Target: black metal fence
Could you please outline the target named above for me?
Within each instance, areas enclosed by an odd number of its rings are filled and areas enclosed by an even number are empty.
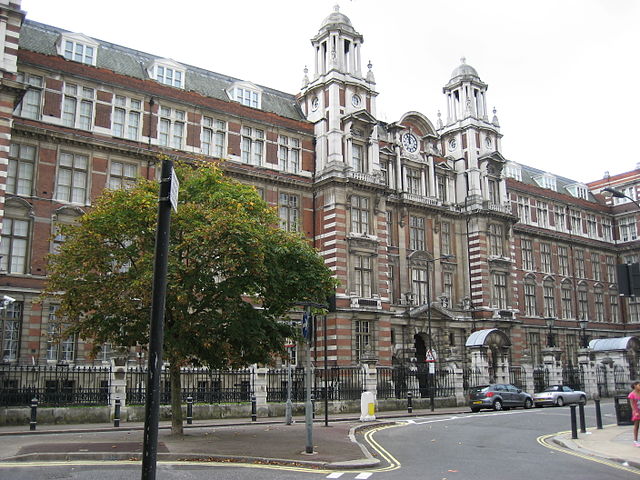
[[[520,389],[526,391],[527,389],[526,375],[523,367],[519,366],[511,366],[509,369],[509,373],[510,383]]]
[[[597,365],[596,370],[596,378],[598,393],[600,397],[609,397],[608,376],[607,369],[605,365]]]
[[[628,373],[625,368],[620,365],[614,365],[613,371],[614,377],[614,381],[615,389],[616,393],[626,393],[630,388],[630,378]]]
[[[434,397],[441,398],[455,395],[455,378],[453,370],[446,368],[438,368],[434,365],[433,373],[430,372],[428,364],[419,364],[415,365],[397,365],[393,367],[378,367],[377,372],[378,377],[377,390],[377,397],[381,399],[390,398],[406,398],[409,392],[415,398],[429,398],[432,389]]]
[[[584,371],[582,367],[566,366],[562,371],[563,384],[575,390],[584,390]]]
[[[317,402],[326,398],[330,401],[359,400],[364,389],[364,371],[362,367],[332,367],[325,369],[317,368],[313,370],[312,395]],[[287,368],[269,370],[267,376],[267,402],[284,402],[287,398],[288,373]],[[305,372],[304,368],[291,369],[291,401],[296,402],[302,402],[306,400]]]
[[[534,388],[534,393],[541,392],[547,388],[549,384],[549,371],[545,366],[540,366],[535,368],[533,372]]]
[[[182,401],[186,402],[187,397],[191,397],[195,403],[236,403],[249,402],[254,390],[253,372],[249,369],[239,370],[211,370],[204,368],[183,368],[180,375],[181,381],[181,393]],[[127,370],[126,379],[126,404],[135,405],[145,404],[146,399],[147,368],[132,368]],[[160,381],[160,404],[169,404],[171,400],[170,373],[168,369],[162,369]]]
[[[482,373],[479,367],[468,367],[463,369],[463,389],[466,393],[472,386],[478,386],[482,377]]]
[[[41,406],[86,405],[108,405],[110,401],[110,389],[111,367],[103,367],[63,365],[38,365],[30,366],[8,365],[0,365],[0,406],[28,406],[35,397]]]
[[[289,372],[287,368],[281,368],[279,369],[270,369],[267,374],[267,402],[284,402],[287,400],[289,376]],[[291,367],[291,402],[301,402],[305,401],[305,373],[303,368],[299,368]]]

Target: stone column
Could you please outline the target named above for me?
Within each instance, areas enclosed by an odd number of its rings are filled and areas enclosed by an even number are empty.
[[[549,384],[563,384],[562,371],[562,365],[560,361],[562,349],[555,347],[549,347],[542,350],[544,367],[548,369],[549,373]]]
[[[121,418],[125,418],[124,414],[124,410],[126,403],[126,357],[118,357],[111,360],[110,398],[111,416],[113,417],[115,410],[115,403],[116,399],[120,400],[121,408]]]
[[[478,379],[478,384],[485,384],[489,383],[489,368],[486,353],[483,351],[483,347],[477,346],[472,346],[474,347],[469,347],[471,359],[471,369],[479,369],[480,375]]]
[[[583,377],[584,383],[583,388],[588,398],[593,398],[594,395],[598,393],[595,366],[594,362],[590,359],[591,350],[587,349],[578,349],[578,363]]]
[[[257,413],[259,417],[268,417],[267,392],[267,379],[268,369],[264,367],[259,367],[255,365],[250,366],[254,376],[254,393],[256,400]]]

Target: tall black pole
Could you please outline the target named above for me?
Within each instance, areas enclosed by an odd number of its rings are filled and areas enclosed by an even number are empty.
[[[142,480],[156,480],[156,468],[160,395],[159,391],[162,362],[163,338],[163,330],[166,290],[171,207],[170,200],[171,179],[173,167],[173,162],[166,158],[162,163],[158,211],[158,219],[155,244],[155,258],[152,297],[152,303],[148,363],[148,372],[145,407],[145,419],[143,443]]]
[[[325,426],[328,426],[328,384],[327,386],[328,374],[327,370],[328,366],[328,359],[327,330],[327,316],[325,313],[323,322],[324,362],[324,408],[325,414],[324,421]]]
[[[429,266],[430,262],[427,262],[427,272],[426,281],[427,297],[428,333],[428,350],[427,360],[431,360],[435,361],[435,357],[433,355],[431,320],[431,305],[430,282],[430,275]],[[434,412],[434,378],[431,372],[432,362],[427,362],[428,373],[427,373],[430,404],[430,410]]]

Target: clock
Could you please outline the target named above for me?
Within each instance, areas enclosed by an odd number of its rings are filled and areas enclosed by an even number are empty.
[[[360,96],[356,95],[353,95],[351,101],[352,101],[352,105],[355,107],[359,106],[361,104],[361,100]]]
[[[311,104],[312,111],[316,111],[317,110],[319,105],[319,101],[317,97],[314,97]]]
[[[455,139],[456,138],[453,138],[449,140],[449,148],[452,150],[456,149],[457,143]]]
[[[416,137],[411,133],[406,133],[402,135],[402,144],[405,149],[406,150],[411,153],[415,153],[417,151],[418,147],[418,142]]]

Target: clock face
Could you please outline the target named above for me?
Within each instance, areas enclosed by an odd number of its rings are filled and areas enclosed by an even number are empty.
[[[311,106],[313,112],[317,110],[319,105],[319,101],[317,97],[313,98]]]
[[[357,95],[353,95],[352,98],[352,105],[356,107],[360,105],[361,103],[361,98]]]
[[[449,142],[449,148],[453,150],[454,149],[456,148],[457,144],[456,140],[452,138]]]
[[[402,137],[402,144],[405,149],[409,152],[412,153],[416,152],[418,147],[418,143],[417,139],[413,134],[409,133],[405,133]]]

